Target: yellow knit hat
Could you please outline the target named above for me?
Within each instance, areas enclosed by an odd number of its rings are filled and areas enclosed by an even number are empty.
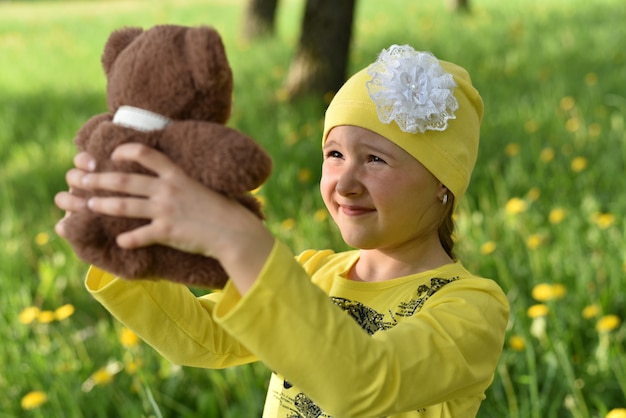
[[[416,51],[409,46],[393,46],[382,52],[376,62],[352,76],[336,94],[326,111],[323,138],[324,144],[330,130],[335,126],[352,125],[366,128],[387,138],[411,154],[453,193],[457,203],[466,191],[477,156],[480,126],[483,112],[483,102],[478,92],[472,85],[470,77],[466,70],[452,63],[437,60],[432,54]]]

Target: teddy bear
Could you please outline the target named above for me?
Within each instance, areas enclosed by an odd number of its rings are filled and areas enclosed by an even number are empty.
[[[190,176],[209,188],[235,199],[263,220],[263,215],[258,201],[250,192],[264,183],[272,169],[272,159],[253,139],[225,125],[230,116],[233,90],[233,76],[221,37],[215,29],[207,26],[190,27],[177,25],[159,25],[148,29],[129,27],[112,32],[107,40],[101,60],[107,80],[106,94],[108,112],[91,117],[76,133],[75,144],[79,151],[87,151],[96,161],[96,172],[114,171],[153,174],[136,163],[114,161],[110,159],[111,152],[122,143],[133,142],[145,144],[164,153]],[[218,260],[200,255],[187,253],[163,245],[154,245],[132,250],[119,248],[115,240],[120,233],[145,225],[148,221],[107,216],[86,210],[70,213],[65,222],[66,238],[80,259],[125,279],[163,279],[183,283],[189,286],[222,289],[228,278]],[[95,194],[76,188],[70,192],[87,199]],[[100,190],[96,195],[105,196],[112,194]]]

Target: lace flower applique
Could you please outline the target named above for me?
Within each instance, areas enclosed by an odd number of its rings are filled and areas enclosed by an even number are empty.
[[[428,130],[444,131],[448,125],[448,120],[457,118],[454,113],[459,107],[458,102],[453,93],[456,84],[451,74],[445,72],[436,57],[428,52],[420,52],[407,45],[401,46],[393,45],[388,49],[383,49],[376,62],[368,68],[368,73],[372,78],[366,85],[370,96],[376,105],[379,118],[384,124],[395,120],[402,131],[410,133],[424,132]]]

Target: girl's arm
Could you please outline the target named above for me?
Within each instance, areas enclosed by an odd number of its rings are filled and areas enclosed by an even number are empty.
[[[493,281],[479,278],[463,278],[438,290],[417,314],[392,328],[369,335],[348,315],[330,302],[327,294],[310,282],[308,275],[285,246],[277,242],[255,285],[243,298],[233,287],[227,286],[214,314],[217,322],[271,368],[301,390],[326,412],[334,416],[366,417],[392,415],[396,413],[430,408],[443,402],[451,402],[445,407],[452,416],[474,416],[486,389],[492,381],[495,368],[503,346],[504,332],[508,317],[508,303],[502,291]]]
[[[116,318],[154,348],[164,357],[175,364],[213,369],[233,366],[258,360],[252,353],[214,321],[214,313],[216,305],[222,296],[223,292],[214,292],[198,298],[185,286],[168,281],[138,280],[125,280],[117,278],[95,267],[90,267],[85,284],[92,296],[99,302]]]

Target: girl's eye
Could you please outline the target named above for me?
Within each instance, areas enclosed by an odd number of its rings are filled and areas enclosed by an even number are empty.
[[[373,155],[370,155],[369,157],[369,161],[372,162],[381,163],[385,163],[385,161],[381,158],[377,156]]]
[[[326,153],[326,158],[343,158],[343,155],[338,151],[331,150]]]

